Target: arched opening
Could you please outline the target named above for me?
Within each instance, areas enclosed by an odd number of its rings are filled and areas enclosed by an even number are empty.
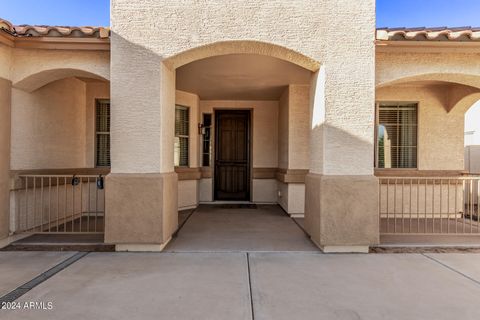
[[[479,88],[480,88],[480,77],[474,74],[456,73],[427,73],[417,74],[411,75],[399,76],[393,73],[389,77],[385,76],[381,78],[377,79],[377,88],[406,84],[411,83],[417,83],[419,84],[427,82],[435,82],[457,84]]]
[[[263,227],[272,216],[277,216],[280,225],[292,232],[284,237],[302,237],[300,229],[282,214],[282,210],[291,215],[304,215],[305,189],[304,180],[309,167],[310,87],[314,74],[318,69],[319,63],[298,53],[278,46],[250,41],[220,43],[191,50],[175,56],[175,60],[167,60],[166,64],[175,67],[176,108],[174,154],[175,168],[179,179],[178,188],[179,224],[182,225],[182,209],[192,208],[202,204],[228,202],[231,210],[224,210],[220,207],[200,207],[184,227],[187,233],[196,224],[213,225],[218,222],[217,228],[233,227],[231,237],[256,236],[246,231]],[[265,245],[265,249],[274,245],[275,230],[267,230],[258,236],[264,238],[254,245]],[[206,250],[220,245],[210,231],[210,243],[204,243]],[[258,208],[246,217],[240,206]],[[173,249],[182,250],[183,240],[176,240],[172,243]],[[224,218],[229,221],[238,220],[236,226],[219,222]],[[300,251],[302,246],[314,249],[308,241],[298,244]],[[259,208],[258,204],[268,204],[272,207]]]
[[[454,230],[464,234],[477,229],[478,213],[478,179],[467,175],[473,174],[470,157],[474,155],[474,148],[465,147],[470,134],[474,133],[480,114],[478,103],[480,99],[480,76],[456,74],[424,74],[389,81],[379,85],[376,91],[377,124],[376,175],[380,177],[380,232],[383,236],[381,241],[390,242],[392,234],[404,236],[411,234],[445,234]],[[387,145],[385,130],[390,135],[390,141]],[[473,229],[465,229],[464,225],[470,223]],[[477,157],[480,161],[480,151]],[[390,158],[385,155],[390,152]]]
[[[465,129],[464,127],[465,135],[465,170],[470,174],[480,174],[480,96],[476,103],[471,106],[465,114]]]
[[[13,84],[11,91],[11,151],[10,166],[18,181],[20,187],[13,194],[14,208],[11,212],[11,232],[76,233],[89,233],[98,238],[97,242],[103,242],[104,214],[104,193],[101,176],[110,173],[110,83],[106,78],[88,71],[73,69],[54,69],[33,74]]]
[[[390,169],[407,169],[425,171],[455,171],[459,173],[464,170],[463,161],[463,135],[464,114],[472,104],[480,98],[480,76],[453,74],[426,74],[389,81],[378,85],[376,91],[377,127],[382,126],[402,132],[391,147],[398,161]],[[383,169],[387,167],[379,166],[379,137],[377,134],[377,146],[376,150],[377,160],[377,169]],[[397,110],[387,110],[389,104],[396,105]],[[415,113],[408,113],[409,108],[415,108]],[[391,123],[394,116],[399,116],[394,119],[396,123]]]
[[[222,41],[194,48],[175,55],[165,60],[164,62],[169,68],[176,69],[186,64],[211,57],[234,54],[249,54],[265,56],[280,59],[297,65],[310,71],[315,72],[320,68],[320,63],[313,59],[298,52],[275,44],[256,41],[240,40],[242,41]]]
[[[13,170],[34,170],[57,169],[92,168],[102,165],[109,166],[108,159],[104,160],[97,159],[96,150],[109,147],[109,142],[95,132],[108,132],[108,128],[97,128],[100,115],[100,108],[109,108],[110,90],[109,81],[99,76],[83,70],[59,69],[41,72],[30,76],[12,86],[12,153],[11,166]],[[109,150],[101,151],[108,156]],[[102,106],[102,100],[108,107]]]
[[[57,68],[53,69],[44,70],[28,75],[13,83],[14,87],[22,90],[28,92],[32,92],[36,90],[49,83],[62,79],[72,77],[87,79],[91,79],[101,81],[109,81],[109,76],[106,74],[100,74],[92,70],[86,70],[71,68]]]

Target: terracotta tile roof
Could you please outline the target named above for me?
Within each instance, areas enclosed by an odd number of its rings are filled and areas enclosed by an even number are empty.
[[[96,27],[86,26],[82,27],[64,26],[27,25],[13,25],[8,21],[0,19],[0,29],[17,37],[65,37],[86,38],[90,37],[101,38],[108,38],[110,34],[109,28],[101,27]]]
[[[378,28],[376,36],[377,40],[402,41],[456,41],[461,42],[476,41],[480,41],[480,27],[475,28],[470,26],[466,27],[457,27],[453,28],[445,27],[439,27],[429,28],[425,27],[413,28]]]

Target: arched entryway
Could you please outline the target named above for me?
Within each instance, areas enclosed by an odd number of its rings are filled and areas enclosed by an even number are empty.
[[[319,63],[301,54],[276,45],[252,41],[233,41],[216,43],[187,51],[165,61],[166,65],[175,67],[175,120],[174,163],[178,178],[178,206],[180,211],[179,224],[183,224],[184,212],[199,207],[182,229],[172,245],[173,250],[185,249],[185,240],[196,235],[198,240],[190,243],[204,244],[202,248],[215,250],[217,244],[222,242],[214,235],[225,235],[221,248],[228,249],[229,241],[232,250],[248,249],[263,248],[268,251],[275,247],[273,239],[283,233],[284,241],[279,240],[277,249],[295,248],[300,251],[302,246],[312,249],[303,231],[285,214],[303,217],[305,198],[305,176],[309,169],[310,87]],[[231,220],[240,219],[236,224]],[[208,239],[215,239],[208,244]]]
[[[392,77],[387,81],[378,85],[376,93],[377,134],[376,155],[376,174],[380,179],[380,231],[383,242],[417,241],[419,243],[434,243],[440,241],[448,241],[449,237],[442,239],[437,236],[459,237],[477,234],[479,229],[476,194],[478,186],[478,177],[472,176],[466,170],[464,141],[465,137],[465,114],[480,98],[480,76],[461,73],[418,73],[404,77],[396,78]],[[407,69],[404,74],[414,73],[412,69]]]
[[[370,57],[360,64],[346,64],[344,59],[352,59],[351,52],[343,57],[343,52],[332,53],[321,46],[312,51],[310,46],[300,49],[326,61],[316,61],[296,51],[274,44],[247,40],[216,42],[192,49],[190,43],[173,43],[162,48],[153,42],[145,46],[126,37],[116,36],[114,43],[120,50],[112,66],[112,92],[115,104],[115,115],[112,125],[112,172],[108,178],[106,239],[120,250],[162,250],[178,227],[178,208],[192,208],[201,203],[220,199],[216,187],[222,180],[234,182],[242,175],[243,185],[232,183],[232,190],[220,189],[231,195],[238,187],[249,186],[251,190],[241,189],[242,200],[255,203],[278,203],[290,214],[311,213],[304,226],[319,246],[342,246],[341,250],[366,251],[366,244],[376,243],[378,238],[377,194],[379,185],[372,174],[373,118],[371,104],[373,97],[373,46],[358,45],[362,54]],[[216,111],[250,111],[235,126],[250,119],[251,135],[253,139],[239,138],[239,131],[234,135],[239,143],[249,140],[241,159],[250,151],[250,156],[242,166],[247,169],[230,179],[215,175],[221,170],[215,170],[216,151],[215,115]],[[364,208],[361,215],[353,215],[352,210],[360,197]],[[142,207],[142,219],[130,219],[130,213]],[[339,207],[334,200],[343,196],[347,205]],[[211,141],[203,140],[209,126]],[[338,221],[342,215],[350,215],[345,223]],[[131,54],[136,57],[136,64],[129,63]],[[248,123],[238,130],[247,133]],[[205,44],[208,40],[202,39],[194,43]],[[176,52],[179,48],[187,48],[186,52]],[[358,230],[358,223],[366,226]],[[204,160],[211,163],[203,167]]]
[[[11,143],[10,166],[12,180],[14,184],[10,192],[10,230],[11,234],[43,234],[35,237],[34,242],[50,241],[44,235],[65,235],[63,241],[83,241],[75,238],[87,234],[88,241],[103,242],[104,222],[104,176],[110,172],[110,84],[105,69],[97,67],[95,72],[88,67],[80,69],[74,68],[58,68],[37,70],[29,74],[17,75],[12,83],[11,94]],[[28,238],[21,243],[28,243]]]

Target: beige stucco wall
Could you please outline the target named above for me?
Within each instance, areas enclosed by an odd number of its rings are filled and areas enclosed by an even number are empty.
[[[55,81],[31,93],[13,88],[12,93],[12,127],[11,166],[12,170],[27,169],[52,168],[70,168],[85,167],[85,146],[86,114],[85,110],[86,100],[86,86],[84,82],[74,78],[68,78],[63,80]]]
[[[326,175],[373,175],[374,121],[374,110],[372,106],[375,95],[374,83],[375,71],[375,56],[374,39],[375,19],[375,1],[369,0],[354,4],[350,1],[326,1],[329,18],[324,18],[327,26],[326,36],[323,40],[326,52],[322,72],[326,75],[317,82],[314,94],[319,104],[324,99],[325,107],[324,120],[320,118],[317,124],[312,122],[312,131],[323,127],[323,153],[312,151],[322,145],[319,140],[312,140],[310,145],[312,154],[321,155],[324,159],[312,158],[313,163],[321,164],[321,168],[312,168],[315,173],[322,173]]]
[[[199,186],[198,184],[199,190],[199,202],[211,202],[213,199],[213,179],[211,178],[204,178],[199,180]]]
[[[184,180],[182,181],[178,181],[178,208],[179,210],[196,207],[198,204],[198,180]]]
[[[86,82],[73,78],[65,78],[51,83],[31,93],[14,88],[12,100],[13,109],[12,118],[14,125],[12,129],[12,169],[78,168],[95,166],[95,99],[110,99],[109,82]]]
[[[9,191],[10,187],[9,182],[10,158],[10,137],[11,105],[11,82],[5,79],[0,78],[0,239],[6,238],[9,233]]]
[[[280,206],[288,213],[289,208],[288,205],[289,204],[288,197],[288,184],[280,182],[278,182],[277,185],[278,190],[277,201]]]
[[[161,83],[159,67],[152,62],[164,60],[187,50],[221,41],[240,40],[253,40],[276,44],[296,51],[324,64],[328,79],[325,83],[326,112],[324,125],[326,129],[324,166],[319,170],[329,174],[373,174],[373,111],[371,105],[374,98],[374,43],[375,9],[373,0],[363,1],[361,6],[353,5],[351,1],[318,1],[310,0],[295,2],[284,0],[269,2],[247,1],[225,4],[190,1],[179,3],[175,1],[144,1],[136,4],[126,0],[113,0],[111,7],[112,42],[114,82],[130,84],[127,75],[146,73],[150,75],[149,83]],[[138,82],[129,87],[129,95],[137,100],[148,100],[152,106],[159,101],[158,89],[147,90],[148,83]],[[154,141],[133,140],[134,135],[129,140],[121,139],[126,143],[130,140],[141,150]],[[128,66],[127,58],[136,56],[137,66]],[[150,145],[152,162],[160,152],[152,150]],[[172,30],[186,37],[171,38]],[[163,17],[162,24],[155,23],[159,16]],[[198,12],[209,12],[208,16],[198,14]],[[121,153],[128,159],[135,156]],[[149,100],[142,94],[150,92]],[[124,96],[121,103],[129,104]],[[114,140],[112,153],[116,153]],[[116,65],[121,66],[116,74]],[[211,54],[215,54],[214,46]]]
[[[393,81],[404,80],[410,77],[427,77],[427,80],[433,77],[437,80],[450,81],[480,87],[480,65],[471,62],[480,60],[479,54],[466,48],[461,50],[456,49],[434,48],[431,47],[427,49],[420,47],[416,49],[391,48],[391,50],[378,48],[376,56],[376,85],[383,85]]]
[[[288,184],[288,211],[286,211],[290,214],[304,214],[305,198],[305,184],[301,183],[294,183],[292,184]]]
[[[309,169],[310,167],[310,96],[310,86],[306,85],[293,85],[288,86],[283,93],[279,101],[279,114],[278,135],[279,139],[278,148],[279,168],[288,169]],[[278,182],[278,188],[280,195],[277,201],[288,214],[304,214],[305,192],[305,188],[304,184],[290,184]]]
[[[305,184],[301,183],[286,183],[278,182],[278,188],[279,192],[278,201],[279,205],[288,213],[292,215],[303,215],[305,208]]]
[[[12,81],[13,85],[29,92],[38,88],[50,82],[71,76],[82,76],[86,77],[93,76],[108,80],[110,79],[110,52],[106,51],[68,50],[21,49],[16,48],[13,50],[12,69]]]
[[[10,159],[10,135],[11,113],[11,68],[12,50],[10,47],[0,44],[0,59],[3,63],[0,63],[0,239],[6,238],[9,232],[8,228],[9,222],[9,181]]]
[[[289,91],[289,121],[288,138],[289,150],[288,155],[289,159],[288,164],[288,169],[309,169],[309,164],[310,154],[309,150],[310,128],[310,112],[309,108],[310,104],[309,100],[310,86],[306,85],[290,85],[288,89]]]
[[[293,85],[288,86],[283,93],[279,100],[278,151],[279,167],[286,169],[309,169],[310,154],[309,150],[310,128],[310,86],[306,85]]]
[[[216,42],[238,39],[244,39],[262,41],[279,45],[296,50],[308,56],[321,60],[322,50],[324,44],[322,40],[326,23],[330,20],[334,20],[327,7],[339,5],[334,1],[321,2],[313,0],[308,0],[295,2],[284,0],[261,2],[251,0],[233,3],[188,1],[178,2],[173,0],[161,1],[149,0],[135,3],[125,0],[113,0],[111,4],[111,25],[113,32],[135,46],[146,49],[161,58],[167,58],[189,49]],[[172,38],[172,31],[186,36]],[[350,1],[342,1],[342,6],[350,6]],[[162,24],[155,23],[158,17],[162,17]],[[198,14],[200,12],[208,12],[207,16]]]
[[[444,104],[443,95],[445,91],[445,87],[441,86],[423,85],[425,86],[404,85],[402,86],[390,86],[377,89],[376,96],[376,101],[391,101],[418,102],[418,169],[423,170],[464,170],[464,110],[454,108],[449,112],[445,109]]]
[[[278,185],[276,179],[253,179],[252,184],[252,201],[256,203],[267,203],[269,204],[278,202]]]
[[[1,44],[0,45],[0,57],[2,62],[0,65],[0,78],[11,80],[12,66],[12,51],[13,51],[11,47]]]

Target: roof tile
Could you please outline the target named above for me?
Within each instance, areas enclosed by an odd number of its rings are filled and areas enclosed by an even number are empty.
[[[73,37],[82,38],[87,37],[108,38],[110,34],[110,29],[105,27],[100,27],[84,26],[80,27],[70,26],[58,26],[36,25],[13,25],[7,20],[0,19],[0,30],[3,30],[17,37]]]
[[[403,27],[399,28],[381,28],[377,29],[377,40],[402,41],[463,41],[461,42],[470,41],[480,41],[480,27],[474,27],[466,26],[464,27],[429,27],[407,28]]]

